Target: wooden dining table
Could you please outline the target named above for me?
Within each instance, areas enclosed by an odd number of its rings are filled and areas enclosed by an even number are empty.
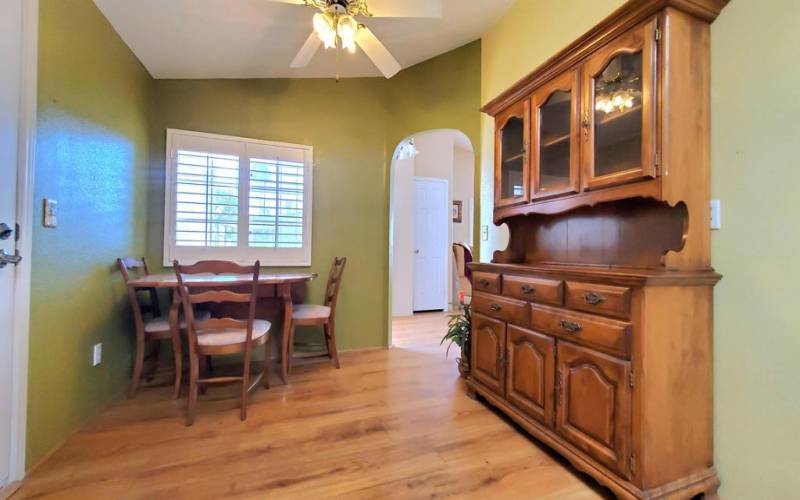
[[[282,301],[283,311],[283,323],[281,345],[281,375],[285,384],[288,379],[288,344],[292,313],[292,302],[291,289],[292,285],[311,281],[317,277],[317,273],[260,273],[259,278],[259,286],[267,286],[271,285],[276,287],[276,298]],[[163,273],[165,274],[148,274],[129,281],[128,286],[136,290],[141,289],[159,288],[172,290],[172,296],[169,314],[169,321],[173,339],[180,339],[179,322],[181,300],[178,291],[178,280],[175,274]],[[185,276],[184,283],[194,287],[232,287],[252,284],[252,275],[220,274],[197,274]],[[182,374],[182,367],[181,356],[177,354],[175,362],[176,378],[173,398],[178,398],[180,394],[180,382]],[[178,348],[181,342],[177,342]]]

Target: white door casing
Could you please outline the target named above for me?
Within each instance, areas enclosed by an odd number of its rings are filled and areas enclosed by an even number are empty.
[[[37,46],[38,28],[38,0],[0,0],[0,121],[0,224],[6,224],[0,227],[0,264],[0,489],[24,477],[28,355],[28,333],[30,298],[30,255],[32,234],[33,160],[35,147]],[[13,258],[20,254],[24,259],[16,265]]]
[[[449,242],[450,236],[448,192],[448,181],[443,179],[415,177],[414,230],[415,236],[413,311],[446,310],[448,301]]]
[[[17,220],[16,215],[19,123],[21,48],[21,0],[0,0],[0,65],[3,69],[0,73],[0,230],[6,229],[6,233],[0,237],[0,260],[2,267],[4,254],[16,254],[15,224]],[[13,345],[15,265],[5,265],[0,270],[0,487],[10,482],[11,466],[13,371]]]

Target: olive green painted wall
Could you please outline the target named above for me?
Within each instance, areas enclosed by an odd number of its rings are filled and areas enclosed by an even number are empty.
[[[147,157],[148,153],[148,103],[151,78],[90,0],[40,0],[38,119],[35,183],[36,214],[33,241],[28,411],[28,465],[35,464],[125,387],[130,365],[132,321],[118,274],[111,272],[115,257],[128,254],[142,255],[145,247]],[[59,224],[55,229],[43,229],[41,200],[46,197],[58,200]],[[91,345],[103,342],[103,363],[92,368]]]
[[[401,72],[391,80],[380,78],[343,79],[337,84],[333,79],[207,80],[155,80],[148,226],[148,258],[153,262],[163,262],[164,153],[166,128],[172,128],[312,145],[314,150],[312,270],[322,277],[309,286],[309,300],[320,301],[331,261],[336,254],[349,257],[337,311],[337,341],[340,349],[386,346],[389,320],[388,262],[389,208],[389,170],[394,149],[403,138],[417,132],[438,128],[462,129],[477,146],[479,134],[480,70],[480,42],[475,42]]]
[[[796,39],[796,26],[800,18],[800,4],[791,0],[754,1],[732,0],[712,26],[712,111],[712,197],[722,201],[722,229],[712,233],[712,263],[725,276],[715,289],[715,463],[722,480],[721,496],[728,499],[793,498],[800,489],[800,454],[797,450],[796,426],[800,419],[800,397],[797,390],[797,361],[800,357],[800,320],[792,306],[796,301],[793,288],[800,279],[800,271],[795,254],[800,242],[797,187],[800,183],[795,147],[800,131],[800,100],[796,97],[800,84],[800,46]],[[482,99],[484,103],[515,82],[622,4],[622,0],[520,0],[482,39]],[[492,121],[482,121],[483,171],[492,166]],[[485,221],[491,221],[491,204],[481,213]],[[483,197],[491,199],[490,184],[484,182]],[[485,245],[484,255],[493,248]]]

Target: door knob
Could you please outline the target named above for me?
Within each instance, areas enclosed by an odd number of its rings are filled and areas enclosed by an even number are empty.
[[[18,250],[15,250],[15,253],[13,255],[9,254],[6,254],[4,250],[0,249],[0,269],[4,268],[9,264],[17,265],[23,259],[20,255]]]
[[[14,231],[8,224],[4,223],[0,223],[0,240],[7,240],[13,235]]]

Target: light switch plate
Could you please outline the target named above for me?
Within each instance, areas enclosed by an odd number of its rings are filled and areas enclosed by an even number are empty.
[[[102,343],[98,343],[93,345],[93,366],[98,366],[102,361]]]
[[[44,209],[43,211],[44,215],[43,226],[46,228],[53,228],[57,227],[58,222],[57,215],[57,210],[58,204],[57,200],[49,199],[44,199]]]
[[[710,228],[713,230],[717,230],[721,228],[721,209],[720,200],[710,200]]]
[[[481,241],[488,241],[488,227],[487,225],[483,225],[482,224],[480,233],[481,237]]]

